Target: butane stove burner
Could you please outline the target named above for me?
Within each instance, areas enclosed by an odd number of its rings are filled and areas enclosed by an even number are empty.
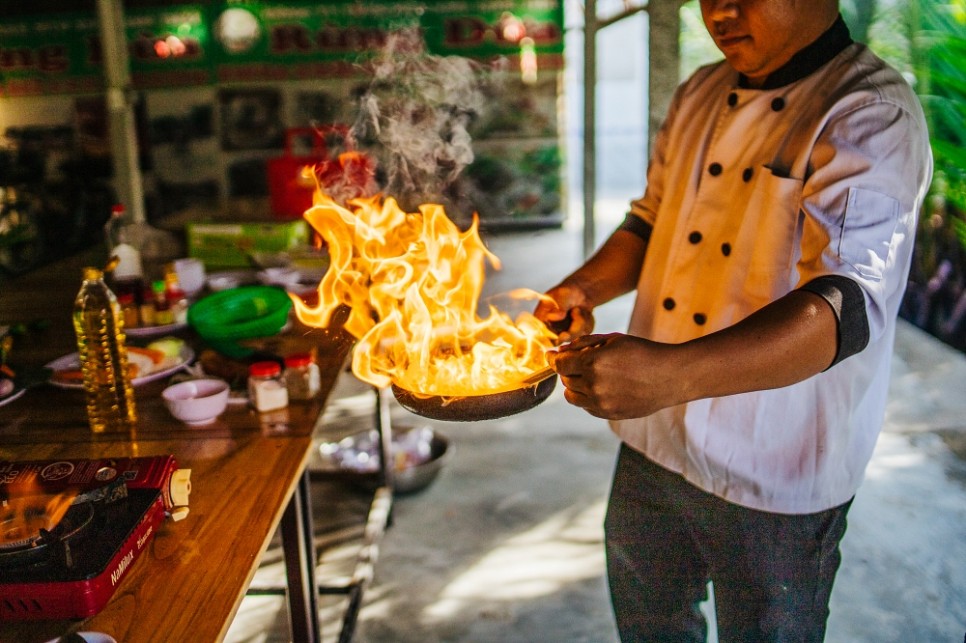
[[[185,518],[190,490],[190,470],[179,469],[173,455],[114,458],[0,461],[0,526],[0,620],[28,620],[85,619],[101,611],[138,558],[146,551],[157,530],[168,515],[175,521]]]
[[[43,527],[33,528],[34,521],[20,514],[10,514],[0,518],[0,529],[6,536],[6,542],[0,545],[0,568],[5,570],[38,562],[62,553],[61,560],[67,568],[73,566],[70,548],[73,542],[82,537],[85,530],[92,522],[94,517],[94,504],[90,502],[83,502],[70,507],[59,522],[49,530]],[[42,522],[43,516],[38,517]]]
[[[49,530],[45,529],[17,544],[0,549],[0,620],[72,619],[89,617],[100,611],[113,594],[116,587],[149,543],[166,514],[160,489],[116,489],[105,498],[88,499],[71,506],[58,524]]]

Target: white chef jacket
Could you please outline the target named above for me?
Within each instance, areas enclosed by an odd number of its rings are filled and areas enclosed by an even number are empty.
[[[678,88],[656,142],[645,195],[630,210],[652,229],[628,333],[661,342],[679,343],[731,326],[770,302],[821,277],[854,283],[855,300],[868,328],[859,350],[816,376],[782,388],[700,400],[669,408],[647,417],[612,422],[612,429],[631,447],[700,488],[736,504],[777,513],[811,513],[837,506],[855,495],[883,421],[897,314],[909,269],[918,212],[931,177],[932,163],[925,123],[919,102],[902,77],[860,44],[847,40],[836,56],[811,73],[769,90],[741,88],[738,75],[725,61],[702,68]]]

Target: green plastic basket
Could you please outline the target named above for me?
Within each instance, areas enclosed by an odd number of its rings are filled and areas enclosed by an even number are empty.
[[[208,345],[228,357],[241,358],[251,354],[253,349],[239,344],[240,340],[276,335],[286,324],[292,305],[289,295],[282,289],[276,287],[252,285],[239,287],[215,293],[201,299],[189,307],[188,322]]]

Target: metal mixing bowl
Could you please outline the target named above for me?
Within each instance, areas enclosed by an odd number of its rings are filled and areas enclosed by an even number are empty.
[[[405,494],[422,490],[435,480],[446,460],[449,449],[449,441],[447,437],[430,427],[393,426],[393,453],[395,466],[393,470],[393,487],[396,494]],[[319,450],[325,471],[343,474],[347,478],[364,486],[371,487],[373,478],[379,467],[378,436],[376,430],[367,430],[350,435],[336,442],[328,442],[320,445]]]

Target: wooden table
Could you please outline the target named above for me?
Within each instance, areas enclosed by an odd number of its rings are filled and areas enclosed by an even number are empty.
[[[84,621],[0,623],[0,642],[37,643],[74,631],[101,631],[124,643],[143,641],[222,641],[276,528],[281,528],[286,557],[293,638],[297,641],[319,641],[306,464],[312,443],[312,432],[352,343],[343,333],[299,328],[296,333],[317,345],[324,393],[314,402],[290,404],[284,411],[260,414],[246,407],[231,407],[209,428],[189,428],[170,416],[159,397],[164,381],[137,387],[138,428],[130,434],[90,434],[87,425],[82,392],[41,385],[0,409],[0,460],[19,460],[174,455],[181,467],[191,469],[190,515],[178,523],[167,519],[102,612]],[[0,324],[47,317],[48,328],[30,332],[14,347],[12,363],[37,366],[76,349],[70,324],[70,303],[79,286],[79,267],[86,259],[78,258],[0,286]]]

